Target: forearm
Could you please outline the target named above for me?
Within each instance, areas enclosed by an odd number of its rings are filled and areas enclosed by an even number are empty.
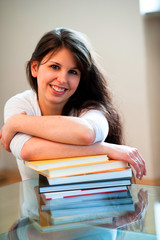
[[[146,176],[146,170],[145,163],[143,159],[139,153],[137,149],[130,147],[122,145],[112,144],[104,142],[98,142],[89,146],[84,146],[58,143],[46,140],[33,137],[27,141],[23,146],[21,151],[21,155],[22,159],[27,160],[38,160],[45,159],[62,158],[80,156],[85,156],[94,155],[105,154],[111,159],[119,160],[127,162],[132,165],[135,169],[137,173],[136,175],[140,180],[145,174]]]
[[[106,154],[107,148],[102,145],[104,144],[100,142],[89,146],[84,146],[68,144],[59,143],[37,138],[33,137],[27,141],[24,145],[21,151],[21,155],[22,159],[27,160],[38,160],[45,159],[62,158],[80,156],[95,155],[102,154]]]
[[[45,139],[52,141],[63,143],[73,144],[80,145],[88,145],[92,143],[94,141],[95,137],[94,129],[92,129],[92,128],[86,120],[78,117],[56,116],[31,116],[20,114],[18,114],[13,116],[10,120],[15,132],[21,132],[37,137]]]

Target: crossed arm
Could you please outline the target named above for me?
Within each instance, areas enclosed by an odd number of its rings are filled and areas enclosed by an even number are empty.
[[[9,146],[10,142],[14,136],[17,132],[21,132],[40,138],[56,142],[78,145],[89,145],[94,141],[95,137],[95,133],[92,127],[89,122],[82,118],[78,117],[63,116],[59,115],[53,116],[31,116],[24,114],[16,114],[11,116],[6,122],[2,129],[4,136],[4,142],[6,150]]]
[[[85,120],[77,117],[55,116],[28,116],[24,114],[15,114],[8,119],[0,131],[1,142],[4,147],[7,151],[10,151],[10,142],[13,138],[17,132],[22,132],[33,136],[23,145],[21,152],[21,157],[25,160],[46,159],[68,157],[91,155],[102,154],[107,154],[110,159],[116,159],[128,162],[135,168],[136,172],[136,176],[140,179],[146,174],[145,162],[139,153],[137,149],[130,147],[122,145],[111,144],[102,142],[98,142],[93,144],[95,137],[95,132],[91,125]]]

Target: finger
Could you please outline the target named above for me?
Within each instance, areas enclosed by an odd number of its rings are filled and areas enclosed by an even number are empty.
[[[7,150],[5,151],[11,152],[9,145],[6,145],[5,149]]]
[[[143,175],[142,170],[141,172],[141,167],[139,161],[139,159],[134,157],[131,157],[132,162],[132,166],[135,168],[136,172],[136,177],[141,180]]]
[[[146,169],[146,165],[144,160],[140,154],[141,153],[138,153],[138,157],[143,168],[143,173],[145,176],[147,172]]]
[[[20,114],[26,115],[28,114],[24,111],[25,112],[23,112]]]
[[[5,143],[4,139],[2,137],[1,140],[1,144],[5,149],[6,151],[11,152],[9,145]]]
[[[129,156],[131,161],[130,162],[130,163],[134,168],[136,171],[136,176],[137,178],[141,178],[141,169],[139,165],[139,159],[135,158],[134,154],[132,153],[130,153]]]
[[[10,148],[10,144],[7,142],[6,141],[5,146],[6,151],[11,152]]]
[[[143,159],[139,153],[137,149],[134,149],[130,154],[130,156],[132,160],[135,164],[135,167],[140,170],[137,171],[137,178],[142,179],[143,175],[147,174],[146,173],[145,163]]]
[[[138,159],[139,165],[141,169],[142,176],[145,175],[146,175],[146,169],[145,162],[139,153],[136,154],[138,155],[134,156]]]
[[[3,147],[3,138],[1,138],[1,144]]]
[[[9,147],[9,146],[4,144],[3,147],[4,147],[6,151],[11,152],[10,148]]]
[[[133,161],[136,161],[140,169],[140,171],[138,173],[138,178],[141,179],[143,177],[144,173],[144,165],[138,157],[139,156],[135,156],[135,160]]]

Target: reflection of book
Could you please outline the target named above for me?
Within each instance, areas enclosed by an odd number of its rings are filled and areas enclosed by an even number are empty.
[[[65,204],[65,202],[60,203],[62,202],[56,204],[55,202],[50,203],[46,204],[43,204],[42,202],[41,209],[43,211],[53,210],[64,209],[74,209],[87,207],[88,208],[107,206],[118,205],[125,204],[129,204],[133,203],[132,199],[131,197],[127,197],[125,198],[121,198],[103,199],[93,200],[93,199],[89,201],[90,200],[85,200],[77,202],[72,202],[72,204]]]
[[[77,228],[77,229],[85,227],[85,228],[90,226],[99,225],[112,224],[112,221],[113,217],[107,217],[105,218],[95,219],[80,221],[82,222],[75,222],[60,224],[55,225],[54,223],[49,224],[51,225],[45,224],[41,225],[39,221],[34,219],[31,219],[33,225],[40,231],[44,233],[45,232],[49,232],[53,231],[69,229],[73,229]],[[42,215],[44,213],[43,211]],[[53,221],[52,218],[51,221]]]
[[[56,178],[46,178],[49,184],[52,185],[58,185],[71,183],[82,182],[80,183],[84,182],[99,181],[107,179],[110,180],[120,179],[123,178],[123,179],[127,178],[131,178],[132,176],[132,172],[131,168],[130,168],[120,171],[116,171],[114,168],[114,171],[105,172],[105,171],[97,173],[84,174],[80,175],[66,177]]]
[[[42,200],[42,204],[40,205],[48,205],[48,207],[53,206],[51,205],[57,206],[62,205],[69,206],[83,203],[84,201],[87,202],[101,200],[111,200],[115,199],[117,200],[123,198],[131,198],[131,195],[129,191],[128,190],[126,191],[116,192],[106,193],[90,195],[84,195],[75,197],[63,198],[54,199],[46,200],[42,193],[40,195]]]
[[[100,188],[105,187],[122,186],[127,186],[131,185],[131,181],[128,179],[121,179],[112,181],[108,180],[100,181],[96,181],[80,183],[65,184],[59,185],[49,185],[49,184],[45,176],[39,175],[39,191],[40,193],[53,192],[73,190],[82,189]]]
[[[92,215],[103,212],[104,213],[109,213],[117,211],[133,211],[134,209],[134,204],[132,203],[128,204],[124,204],[112,205],[106,205],[93,207],[85,207],[64,209],[55,209],[51,211],[51,216],[54,217],[61,217],[71,215],[80,215],[87,214]]]
[[[100,171],[109,171],[120,170],[128,168],[128,163],[121,161],[114,160],[110,160],[110,161],[103,163],[96,164],[92,165],[82,166],[68,168],[60,169],[48,169],[39,171],[39,173],[46,176],[50,178],[63,177],[79,175],[84,174],[93,173],[97,173]]]
[[[84,221],[94,219],[104,218],[109,217],[118,216],[124,213],[124,212],[133,211],[135,210],[134,204],[132,202],[131,204],[127,204],[121,205],[112,206],[100,207],[92,208],[86,209],[88,208],[73,209],[69,209],[55,210],[51,211],[51,220],[53,224],[63,224],[67,223]]]
[[[68,197],[72,197],[84,195],[98,194],[103,193],[117,192],[122,191],[127,191],[127,186],[120,186],[118,187],[112,187],[91,189],[86,189],[74,190],[58,192],[44,193],[43,192],[43,196],[44,196],[46,200],[52,199]]]
[[[93,156],[76,157],[70,158],[56,159],[48,160],[44,160],[28,161],[24,161],[24,164],[29,167],[34,169],[35,170],[39,171],[42,170],[54,168],[62,168],[78,166],[85,165],[90,165],[94,164],[108,161],[108,157],[105,155],[95,155]]]
[[[36,187],[34,187],[35,192],[37,199],[38,204],[39,216],[36,217],[36,219],[35,219],[35,215],[31,216],[33,215],[30,214],[31,219],[35,221],[38,221],[37,219],[39,219],[39,224],[43,227],[44,226],[48,226],[52,225],[51,220],[51,216],[50,211],[46,211],[42,212],[41,209],[41,205],[43,202],[41,195],[42,194],[39,194],[38,186]]]
[[[61,214],[63,215],[58,217],[56,212],[56,218],[55,215],[55,209],[53,215],[51,211],[41,211],[42,206],[43,202],[42,194],[38,194],[38,187],[35,187],[35,191],[37,198],[39,209],[39,220],[32,217],[31,220],[34,226],[39,230],[43,232],[48,232],[58,230],[70,229],[82,227],[87,227],[95,225],[100,225],[101,227],[106,226],[112,226],[113,221],[113,217],[118,216],[125,213],[129,210],[130,211],[134,211],[134,207],[131,196],[129,191],[123,192],[119,192],[104,194],[97,195],[76,197],[68,199],[55,199],[54,201],[55,205],[59,203],[62,205],[62,209],[59,204],[59,207]],[[112,202],[112,206],[111,204],[112,209],[108,209],[108,211],[102,212],[102,208],[99,212],[96,206],[104,207],[101,202],[104,196],[108,196]],[[81,214],[77,214],[77,212],[73,215],[67,215],[63,214],[63,209],[65,206],[69,214],[73,213],[73,211],[78,211],[82,208]],[[118,199],[127,199],[123,203],[123,207],[117,207],[121,205],[119,201],[119,203],[115,209],[114,204]],[[75,208],[76,203],[81,204],[81,208]],[[65,204],[69,200],[71,204]],[[83,200],[88,204],[83,204]],[[82,211],[87,212],[82,214]],[[130,199],[128,203],[127,198]],[[90,211],[88,213],[87,207]],[[98,204],[98,199],[100,201]],[[90,205],[90,208],[87,206]],[[92,211],[89,209],[92,208]],[[106,201],[108,199],[103,200]],[[106,203],[107,208],[107,202]]]
[[[51,216],[51,212],[49,211],[41,211],[41,205],[43,201],[42,199],[42,195],[38,193],[38,186],[33,189],[35,189],[35,193],[37,197],[38,206],[39,210],[39,217],[38,215],[35,219],[35,216],[30,215],[30,219],[32,223],[36,228],[42,232],[49,232],[57,230],[61,230],[70,229],[74,228],[85,227],[98,224],[108,224],[112,223],[112,218],[106,217],[108,218],[99,219],[95,219],[87,221],[71,223],[67,224],[54,225],[52,222]]]
[[[156,230],[157,236],[157,240],[160,240],[160,216],[159,218],[160,214],[160,202],[156,202],[154,205],[155,220]]]

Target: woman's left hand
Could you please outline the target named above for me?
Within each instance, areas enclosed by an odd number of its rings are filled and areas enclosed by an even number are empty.
[[[123,145],[111,144],[105,143],[104,142],[104,146],[106,144],[107,146],[107,154],[110,160],[111,159],[115,159],[127,162],[133,166],[136,171],[136,177],[141,180],[144,175],[146,175],[146,169],[145,162],[143,158],[137,149],[129,146]]]

